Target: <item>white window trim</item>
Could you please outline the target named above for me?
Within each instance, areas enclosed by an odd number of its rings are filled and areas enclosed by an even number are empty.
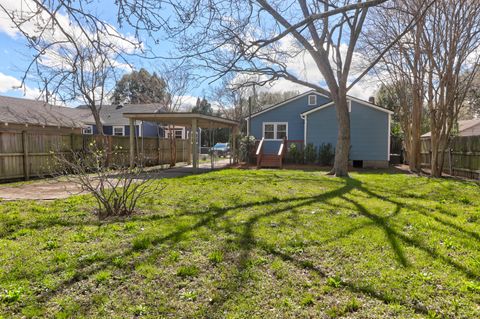
[[[308,106],[316,106],[317,104],[317,95],[315,94],[309,94],[307,100],[308,98]],[[314,99],[313,103],[310,102],[310,98],[314,98]]]
[[[93,125],[88,125],[82,129],[82,134],[87,135],[93,135]],[[86,133],[85,131],[86,129],[90,129],[90,133]]]
[[[112,135],[115,136],[125,136],[125,127],[123,126],[113,126],[112,129]],[[115,133],[115,129],[118,129],[119,127],[122,131],[122,134],[120,135],[116,135]]]
[[[387,149],[388,161],[390,162],[391,144],[391,114],[388,114],[388,126],[387,143]]]
[[[280,141],[283,139],[276,139],[278,138],[270,139],[265,138],[265,126],[268,125],[273,125],[274,127],[274,137],[278,136],[277,135],[277,126],[280,125],[286,125],[286,138],[288,141],[288,122],[262,122],[262,136],[265,140],[274,141]]]
[[[141,137],[142,137],[143,133],[143,121],[140,121],[140,124],[135,126],[138,127],[138,136]]]
[[[347,100],[347,102],[348,112],[351,113],[352,109],[352,105],[351,100]]]
[[[184,131],[183,127],[182,129],[177,129],[179,128],[173,130],[174,133],[173,133],[175,137],[175,139],[184,139]],[[177,132],[181,132],[180,137],[177,137]]]

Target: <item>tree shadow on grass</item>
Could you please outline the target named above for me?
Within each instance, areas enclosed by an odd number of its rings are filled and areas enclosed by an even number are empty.
[[[269,200],[252,202],[239,205],[210,209],[203,213],[209,215],[190,226],[181,227],[165,236],[159,236],[150,240],[153,246],[159,245],[167,242],[176,243],[180,241],[183,235],[187,233],[208,225],[213,221],[224,216],[228,212],[236,210],[241,210],[254,207],[259,207],[267,205],[286,203],[299,203],[297,204],[290,204],[286,207],[270,214],[259,216],[245,224],[245,231],[240,240],[243,251],[240,256],[237,268],[244,269],[251,247],[252,227],[259,218],[271,216],[298,207],[307,205],[333,197],[339,196],[351,190],[352,186],[347,182],[342,188],[333,190],[329,192],[313,196],[296,197],[283,199],[274,198]],[[131,247],[119,253],[112,254],[101,262],[95,261],[81,263],[73,276],[69,279],[65,280],[59,284],[57,288],[45,292],[38,297],[39,301],[43,303],[48,301],[56,295],[60,294],[76,283],[88,278],[97,272],[109,267],[115,259],[130,256],[137,251]],[[184,215],[198,215],[198,212],[188,212]]]
[[[432,258],[441,260],[455,269],[461,272],[470,279],[474,279],[478,278],[479,274],[466,267],[462,264],[442,254],[435,249],[426,245],[418,240],[407,236],[401,233],[389,226],[385,219],[371,212],[362,205],[354,200],[345,198],[348,201],[355,205],[361,214],[372,220],[382,228],[386,232],[390,242],[399,259],[403,259],[403,254],[398,243],[399,240],[428,254]],[[408,207],[425,216],[432,217],[431,215],[426,213],[424,208],[418,205],[412,205],[405,203],[401,203],[381,195],[379,195],[365,188],[359,181],[355,181],[356,187],[359,191],[363,192],[368,196],[396,205],[396,212],[402,207]],[[458,230],[453,224],[447,223],[439,219],[438,222]]]
[[[203,227],[211,227],[212,222],[223,217],[230,212],[236,211],[240,212],[245,209],[264,206],[285,204],[285,207],[277,207],[251,217],[241,226],[242,232],[234,232],[232,227],[227,226],[224,230],[236,236],[240,247],[240,252],[234,262],[235,271],[232,271],[225,286],[229,288],[218,294],[213,303],[207,306],[208,314],[220,313],[223,304],[241,292],[248,278],[243,275],[247,268],[251,257],[252,250],[258,248],[293,264],[316,273],[323,277],[327,276],[325,271],[292,255],[287,254],[268,244],[260,241],[255,237],[254,228],[261,219],[278,215],[294,209],[320,202],[325,202],[335,198],[340,198],[353,206],[364,216],[372,222],[341,232],[345,237],[367,225],[376,225],[384,230],[399,263],[408,267],[408,261],[400,244],[402,242],[427,252],[433,258],[439,259],[462,271],[469,278],[476,276],[476,274],[447,257],[442,255],[418,241],[398,232],[388,224],[388,219],[400,213],[403,204],[372,192],[364,187],[360,182],[354,179],[342,179],[344,185],[338,189],[312,196],[294,197],[282,199],[277,198],[234,205],[225,207],[215,207],[202,211],[188,211],[180,214],[149,216],[144,220],[152,220],[168,218],[174,218],[180,215],[196,216],[201,214],[206,216],[191,225],[178,228],[165,236],[159,236],[152,239],[153,246],[165,243],[178,243],[186,233],[197,230]],[[115,258],[130,256],[138,252],[131,247],[120,252],[112,254],[100,262],[87,262],[79,264],[73,277],[62,282],[58,287],[39,296],[39,302],[48,302],[54,297],[66,291],[73,285],[88,278],[97,272],[110,266]],[[354,199],[346,196],[352,189],[356,189],[373,198],[389,202],[396,205],[395,213],[387,217],[378,216]],[[426,309],[392,297],[368,287],[362,287],[354,283],[345,283],[344,287],[354,292],[361,293],[384,302],[396,302],[411,308],[418,313],[425,314]],[[150,252],[146,251],[140,254],[147,254]],[[338,240],[339,236],[330,241]]]
[[[311,263],[280,251],[275,247],[259,240],[254,237],[253,229],[260,219],[273,216],[290,210],[296,207],[312,204],[319,200],[327,201],[331,198],[340,198],[354,206],[362,215],[368,218],[372,222],[344,232],[345,237],[365,226],[373,224],[384,231],[398,262],[406,268],[410,265],[401,243],[420,249],[434,259],[439,259],[462,273],[470,279],[477,278],[477,274],[459,263],[420,242],[401,233],[389,224],[389,220],[399,214],[404,206],[403,204],[372,192],[364,187],[360,181],[350,178],[347,182],[349,186],[348,192],[339,192],[332,196],[308,200],[296,205],[291,205],[285,208],[272,210],[264,214],[254,216],[246,222],[241,233],[228,231],[239,237],[242,251],[236,263],[236,275],[232,275],[230,279],[229,290],[223,292],[209,308],[209,314],[221,313],[221,307],[225,302],[241,292],[246,280],[241,274],[245,271],[251,250],[259,247],[266,252],[291,263],[297,267],[310,270],[325,278],[327,277],[327,272]],[[366,295],[386,303],[397,303],[411,309],[415,312],[424,315],[428,314],[428,309],[424,306],[406,301],[391,295],[383,293],[369,286],[362,286],[353,282],[344,282],[342,286],[353,292]],[[388,202],[395,205],[395,211],[388,216],[384,217],[374,214],[356,200],[346,197],[352,188],[365,193],[369,197]],[[340,239],[335,237],[332,241]]]
[[[238,237],[238,241],[240,248],[240,252],[235,262],[235,271],[232,271],[228,283],[221,283],[226,286],[230,288],[214,297],[214,302],[208,306],[208,315],[222,314],[221,307],[229,300],[240,293],[248,278],[244,274],[249,266],[250,256],[253,249],[258,248],[264,249],[264,247],[258,246],[258,242],[255,238],[253,229],[261,219],[275,216],[288,212],[293,209],[298,208],[320,202],[324,202],[331,198],[335,198],[346,194],[352,190],[353,185],[346,179],[346,185],[339,189],[308,198],[296,198],[290,201],[295,201],[295,203],[291,203],[285,207],[273,209],[263,214],[257,214],[249,219],[242,225],[243,231],[239,233],[233,230],[232,225],[225,227],[224,231]],[[354,228],[344,234],[346,236],[351,232],[358,230]],[[279,200],[274,203],[278,204]]]
[[[449,221],[434,215],[431,210],[418,204],[414,204],[403,202],[401,202],[379,194],[371,190],[367,189],[363,187],[358,188],[367,195],[371,197],[380,199],[380,200],[392,203],[398,207],[407,208],[412,210],[426,217],[431,218],[437,222],[447,227],[451,228],[461,234],[470,236],[470,238],[480,242],[480,234],[479,234],[464,227],[462,227]],[[449,216],[456,217],[456,216],[442,208],[437,207],[436,209],[441,213]]]

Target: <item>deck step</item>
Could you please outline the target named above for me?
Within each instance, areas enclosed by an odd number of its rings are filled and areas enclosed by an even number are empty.
[[[282,165],[282,157],[274,154],[264,154],[262,157],[260,164],[260,167],[281,167]]]

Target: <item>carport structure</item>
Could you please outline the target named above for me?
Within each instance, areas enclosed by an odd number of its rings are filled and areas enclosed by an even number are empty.
[[[123,113],[124,117],[129,118],[130,132],[130,165],[134,167],[135,161],[135,129],[136,121],[141,121],[161,123],[163,125],[183,126],[191,129],[190,135],[193,172],[197,172],[199,161],[198,133],[197,128],[209,129],[218,128],[230,128],[232,133],[232,137],[236,136],[238,129],[238,122],[224,118],[207,115],[188,112],[152,113],[128,113]],[[236,154],[236,142],[235,138],[232,138],[232,146],[233,162],[235,163],[237,159]]]

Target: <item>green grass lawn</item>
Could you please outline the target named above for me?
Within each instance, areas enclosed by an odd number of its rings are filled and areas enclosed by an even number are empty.
[[[327,177],[325,173],[281,170],[225,170],[212,173],[160,181],[167,186],[162,192],[143,199],[140,204],[141,213],[127,220],[98,221],[91,213],[94,204],[90,196],[77,196],[53,202],[0,202],[0,312],[5,318],[20,317],[185,318],[417,318],[479,318],[480,311],[480,187],[473,183],[425,178],[399,174],[353,173],[350,179]]]

